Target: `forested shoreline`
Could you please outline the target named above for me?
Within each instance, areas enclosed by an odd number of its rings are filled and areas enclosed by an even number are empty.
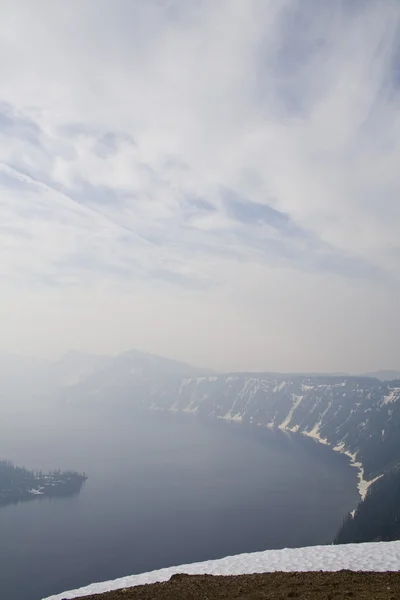
[[[68,496],[79,493],[87,477],[85,473],[82,474],[77,472],[56,470],[45,472],[38,470],[29,470],[23,467],[15,466],[12,462],[5,460],[0,460],[0,506],[17,503],[21,501],[27,501],[38,498]]]

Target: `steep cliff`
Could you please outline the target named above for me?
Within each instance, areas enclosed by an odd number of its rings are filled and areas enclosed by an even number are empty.
[[[186,378],[176,383],[176,389],[171,384],[165,387],[153,386],[144,401],[150,408],[191,412],[204,416],[236,420],[263,426],[279,428],[307,435],[329,445],[334,449],[348,454],[354,463],[359,465],[361,478],[370,481],[400,463],[400,442],[398,436],[400,421],[400,382],[382,382],[377,379],[352,377],[310,377],[233,374],[208,377]],[[366,489],[365,485],[359,490],[364,494]]]

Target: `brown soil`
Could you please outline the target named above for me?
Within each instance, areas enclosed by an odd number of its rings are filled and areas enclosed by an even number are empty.
[[[230,576],[192,575],[175,575],[167,582],[139,586],[86,597],[82,600],[260,600],[284,600],[288,599],[311,600],[400,600],[400,572],[370,573],[364,572],[340,571],[332,572],[276,573]]]

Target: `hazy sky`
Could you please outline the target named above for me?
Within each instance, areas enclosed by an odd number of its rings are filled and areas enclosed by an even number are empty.
[[[391,0],[0,0],[0,352],[21,352],[54,357],[71,348],[112,353],[133,347],[221,369],[359,371],[400,366],[400,1]]]

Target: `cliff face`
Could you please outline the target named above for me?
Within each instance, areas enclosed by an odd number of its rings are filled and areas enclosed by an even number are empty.
[[[344,520],[335,538],[334,543],[341,544],[356,542],[383,541],[391,541],[400,539],[400,468],[394,468],[378,479],[370,488],[364,501],[360,503],[354,513],[347,516]]]
[[[176,383],[176,390],[170,381],[167,387],[153,387],[144,402],[151,408],[191,412],[204,416],[237,420],[258,425],[279,428],[306,434],[330,445],[337,450],[346,452],[363,465],[365,479],[372,480],[400,462],[400,441],[398,436],[400,425],[400,382],[382,382],[376,379],[351,377],[281,377],[234,374],[225,376],[201,377],[183,379]]]

